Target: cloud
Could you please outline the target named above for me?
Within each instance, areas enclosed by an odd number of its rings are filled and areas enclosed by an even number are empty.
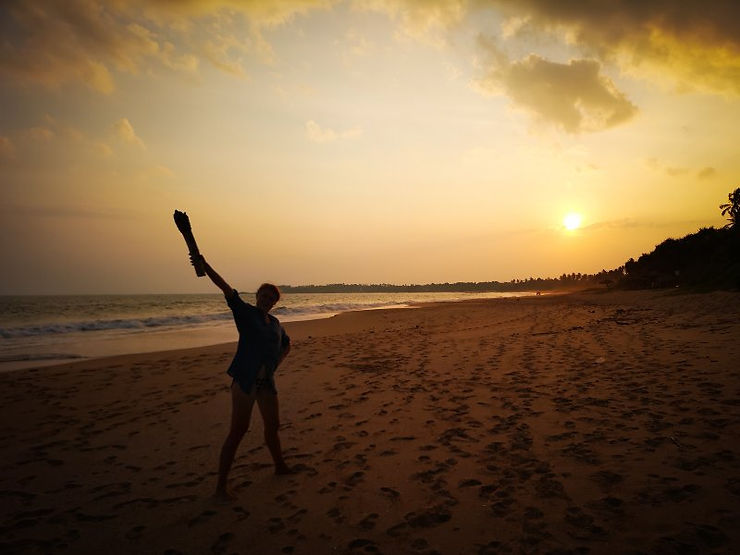
[[[88,219],[114,219],[118,220],[123,219],[137,219],[139,215],[130,210],[124,210],[119,208],[107,209],[91,209],[87,207],[79,206],[70,206],[64,207],[60,206],[22,205],[8,205],[0,207],[0,213],[6,216],[26,217],[61,218],[78,219],[83,218]]]
[[[146,148],[142,140],[138,137],[133,128],[133,127],[127,118],[120,118],[114,125],[114,131],[117,137],[124,142],[144,148]]]
[[[668,76],[686,88],[703,88],[708,90],[740,92],[740,4],[735,0],[715,0],[710,4],[689,1],[661,2],[655,1],[611,0],[607,2],[554,2],[550,0],[495,0],[494,4],[518,22],[519,26],[560,33],[570,42],[582,47],[600,59],[617,61],[624,70],[652,80],[662,75]]]
[[[173,18],[185,18],[202,17],[218,12],[235,12],[243,14],[250,22],[261,27],[274,27],[282,25],[293,19],[298,15],[304,15],[316,9],[326,9],[335,4],[337,0],[291,0],[269,1],[219,0],[190,0],[175,2],[171,0],[138,0],[130,3],[135,5],[149,17],[160,22],[169,21]]]
[[[740,93],[740,4],[735,0],[715,0],[709,4],[692,1],[659,1],[611,0],[607,2],[586,1],[582,2],[542,0],[356,0],[355,5],[364,9],[384,12],[397,21],[406,35],[423,40],[439,41],[438,33],[491,9],[505,18],[500,32],[503,39],[532,36],[543,31],[553,34],[582,49],[584,56],[604,62],[617,62],[623,72],[651,81],[669,80],[682,89],[699,89],[710,92],[727,92]]]
[[[488,55],[484,75],[475,81],[475,85],[484,92],[491,94],[503,94],[509,97],[516,107],[523,109],[534,115],[537,120],[552,124],[569,133],[577,133],[604,130],[628,121],[637,113],[637,109],[606,75],[601,74],[601,65],[597,60],[585,59],[571,60],[567,63],[553,62],[533,54],[521,60],[513,62],[491,41],[482,37],[479,42]]]
[[[42,151],[48,153],[53,152],[57,154],[69,147],[75,149],[81,146],[86,147],[91,146],[91,141],[77,128],[59,123],[51,116],[47,114],[43,116],[43,124],[15,130],[5,137],[0,137],[0,158],[15,158],[29,160],[35,165],[39,163],[38,155]],[[70,151],[65,151],[65,156],[69,155]]]
[[[466,0],[355,0],[354,5],[359,9],[384,13],[394,20],[399,22],[401,31],[407,36],[417,39],[438,44],[445,41],[440,34],[462,21],[470,10],[470,3]]]
[[[73,83],[83,83],[97,92],[109,94],[115,90],[115,72],[134,73],[159,67],[190,73],[197,71],[201,58],[210,61],[215,67],[237,75],[243,72],[241,55],[247,51],[268,59],[272,51],[260,32],[264,29],[282,25],[298,15],[331,5],[327,0],[286,0],[279,2],[241,2],[237,0],[193,0],[178,2],[159,0],[104,1],[100,0],[33,0],[6,0],[0,4],[0,77],[23,83],[32,83],[54,88]]]
[[[645,159],[645,163],[648,168],[655,171],[659,169],[661,164],[659,160],[658,159],[654,157],[650,157],[650,158]]]
[[[0,7],[0,17],[4,20],[3,41],[0,47],[0,73],[13,79],[32,82],[54,87],[73,81],[81,81],[98,92],[109,93],[114,89],[111,68],[133,71],[143,57],[156,54],[158,45],[151,32],[134,21],[118,18],[113,4],[108,4],[91,0],[68,0],[62,3],[49,0],[30,2],[11,0]]]
[[[118,71],[132,73],[163,69],[191,74],[198,71],[203,62],[235,75],[243,75],[245,62],[250,56],[269,62],[276,56],[262,32],[285,25],[299,17],[333,7],[340,0],[283,0],[276,2],[249,0],[64,0],[6,0],[0,3],[0,78],[52,87],[81,83],[100,93],[109,94],[115,90]],[[555,34],[582,49],[585,58],[618,63],[621,71],[654,81],[668,78],[680,87],[740,94],[740,4],[734,0],[715,0],[709,5],[696,2],[613,0],[609,2],[557,2],[546,0],[347,0],[354,9],[383,13],[396,22],[402,35],[433,43],[446,42],[445,32],[464,22],[491,19],[478,16],[494,11],[507,18],[502,28],[502,37],[507,40],[542,31]]]
[[[245,72],[243,66],[243,58],[241,54],[247,49],[240,43],[231,37],[220,36],[216,35],[214,38],[206,41],[203,46],[203,52],[205,57],[212,65],[220,70],[238,77],[245,77]]]
[[[690,172],[690,169],[685,167],[668,167],[665,171],[669,176],[674,177],[685,175]]]
[[[705,167],[703,168],[697,172],[697,177],[700,179],[704,179],[709,178],[715,175],[717,173],[716,172],[715,168],[711,167]]]
[[[173,178],[176,175],[174,171],[168,167],[163,165],[155,165],[151,170],[152,176],[157,177]]]
[[[583,231],[587,231],[603,229],[635,229],[639,228],[652,229],[672,228],[678,226],[685,226],[702,225],[706,223],[701,220],[650,221],[646,220],[631,218],[623,218],[623,219],[603,221],[594,223],[580,228]]]
[[[157,164],[141,168],[131,174],[131,178],[147,184],[148,185],[155,185],[156,187],[160,187],[164,185],[169,181],[176,177],[176,173],[170,168],[161,164]]]
[[[101,141],[97,141],[92,144],[92,150],[102,158],[109,158],[113,155],[113,151],[111,147],[107,144]]]
[[[16,150],[14,144],[10,138],[4,136],[0,136],[0,159],[11,159],[15,158]]]
[[[25,139],[36,142],[47,142],[53,139],[55,135],[54,131],[47,127],[43,126],[36,126],[23,131],[22,135]]]
[[[665,166],[663,162],[656,158],[652,157],[645,159],[645,163],[648,168],[653,171],[661,171],[671,177],[675,177],[684,176],[692,173],[699,179],[706,179],[716,175],[716,169],[708,166],[698,169],[694,169],[689,167],[677,166]]]
[[[341,139],[349,139],[361,135],[362,131],[358,128],[354,128],[340,132],[338,132],[328,128],[321,128],[314,120],[308,120],[305,125],[306,134],[310,141],[318,143],[323,143],[332,142]]]
[[[657,1],[611,0],[607,2],[588,1],[584,2],[540,0],[356,0],[355,5],[365,9],[383,12],[399,23],[403,34],[422,40],[440,42],[440,32],[491,10],[504,17],[501,32],[502,38],[530,37],[543,31],[557,36],[581,49],[586,57],[609,63],[616,62],[623,72],[651,81],[670,81],[681,90],[698,89],[709,92],[727,92],[740,93],[740,4],[735,0],[716,0],[708,4],[690,1]]]
[[[344,45],[338,41],[337,44],[348,52],[356,56],[366,56],[375,48],[372,42],[368,40],[366,36],[355,29],[348,29],[344,36]]]

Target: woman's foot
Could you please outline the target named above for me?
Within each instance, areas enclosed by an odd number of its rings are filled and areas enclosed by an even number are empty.
[[[283,462],[284,463],[276,464],[275,467],[275,474],[278,475],[290,475],[295,474],[295,471],[289,467]]]
[[[213,495],[213,499],[219,504],[229,504],[234,502],[237,500],[237,496],[233,493],[225,489],[217,489]]]

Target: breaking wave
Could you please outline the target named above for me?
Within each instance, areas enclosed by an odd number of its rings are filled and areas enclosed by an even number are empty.
[[[190,315],[171,315],[160,317],[101,319],[52,323],[14,327],[0,328],[0,337],[7,339],[16,338],[102,331],[141,331],[160,328],[189,328],[232,320],[231,312]],[[404,306],[409,303],[336,303],[314,304],[294,307],[280,306],[273,309],[272,313],[283,321],[300,320],[331,315],[354,310],[366,310],[394,306]]]

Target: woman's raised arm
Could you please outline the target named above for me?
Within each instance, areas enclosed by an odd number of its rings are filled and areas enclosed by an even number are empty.
[[[200,260],[207,275],[213,282],[217,286],[221,289],[227,298],[231,296],[233,292],[233,288],[210,266],[202,255],[200,255]],[[195,267],[196,261],[191,255],[191,262]]]

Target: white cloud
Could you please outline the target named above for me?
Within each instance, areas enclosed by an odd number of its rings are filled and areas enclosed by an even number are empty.
[[[558,2],[550,0],[495,0],[487,5],[500,9],[510,17],[512,23],[505,27],[505,33],[548,31],[558,34],[602,60],[618,61],[623,71],[652,81],[668,78],[685,88],[698,88],[713,91],[733,91],[740,94],[740,4],[735,0],[714,0],[711,4],[681,1],[667,2],[623,0],[611,0],[607,2]]]
[[[571,60],[567,63],[554,62],[532,54],[519,61],[511,61],[491,40],[481,39],[479,44],[488,54],[483,75],[474,82],[478,89],[489,94],[503,94],[510,98],[515,106],[532,114],[536,120],[551,124],[569,133],[601,131],[628,121],[637,113],[637,109],[603,72],[601,65],[597,60],[585,59]]]
[[[152,168],[152,172],[155,177],[161,177],[172,178],[176,175],[174,171],[168,167],[163,165],[157,165]]]
[[[298,15],[330,6],[333,0],[282,0],[278,2],[243,2],[232,0],[193,0],[178,2],[163,0],[104,1],[100,0],[8,0],[0,4],[0,19],[11,32],[4,34],[0,46],[0,77],[23,83],[29,82],[53,88],[72,83],[83,83],[97,92],[109,94],[115,90],[115,71],[132,73],[164,67],[176,71],[191,73],[197,71],[200,59],[208,60],[217,68],[236,75],[243,75],[242,57],[247,53],[263,60],[270,60],[273,54],[270,44],[262,37],[262,30],[283,25]],[[246,29],[240,24],[246,20]]]
[[[394,20],[399,22],[401,31],[407,36],[420,40],[439,45],[445,42],[444,32],[461,22],[468,12],[470,6],[468,0],[355,0],[354,4],[360,9],[384,13]]]
[[[274,52],[262,32],[287,24],[301,16],[333,7],[339,0],[285,0],[269,2],[230,0],[132,0],[128,1],[78,0],[7,0],[0,3],[0,18],[9,30],[0,42],[0,77],[52,87],[80,82],[105,95],[114,92],[116,71],[137,72],[161,67],[188,73],[197,71],[202,59],[225,71],[242,76],[247,55],[266,61],[273,60]],[[681,87],[740,93],[740,4],[735,0],[714,0],[709,6],[699,2],[636,2],[632,0],[613,0],[609,2],[556,2],[548,0],[349,0],[352,8],[383,13],[397,23],[401,34],[435,44],[446,42],[446,32],[489,9],[505,17],[501,35],[506,39],[542,31],[559,35],[599,61],[617,61],[624,72],[652,80],[671,78]],[[367,46],[360,41],[351,48],[362,53]]]
[[[689,173],[691,169],[684,167],[669,167],[665,169],[666,174],[672,177],[676,177],[684,175]]]
[[[25,130],[22,134],[23,138],[31,141],[40,142],[47,142],[53,139],[55,135],[54,131],[47,127],[43,126],[37,126]]]
[[[338,42],[339,45],[352,55],[359,56],[367,56],[374,49],[374,45],[366,36],[355,29],[351,28],[345,34],[344,39],[344,43]]]
[[[312,142],[321,143],[331,142],[342,139],[347,139],[359,136],[363,132],[358,128],[354,128],[339,132],[329,128],[321,128],[314,120],[310,120],[305,123],[305,128],[307,136]]]
[[[101,141],[93,143],[92,147],[93,151],[103,158],[108,158],[112,156],[113,152],[112,148],[107,144]]]
[[[664,161],[654,157],[645,159],[644,163],[652,171],[664,173],[670,177],[679,177],[691,174],[700,180],[710,178],[716,175],[717,171],[714,167],[708,166],[698,168],[694,168],[682,166],[675,166],[667,165]]]
[[[138,137],[133,128],[133,127],[127,118],[120,118],[114,125],[114,131],[117,137],[124,142],[144,148],[145,148],[144,142]]]
[[[712,167],[707,166],[697,171],[697,177],[700,179],[706,179],[712,177],[716,174],[716,169]]]
[[[15,158],[16,150],[14,145],[10,138],[4,136],[0,136],[0,158],[9,159]]]

